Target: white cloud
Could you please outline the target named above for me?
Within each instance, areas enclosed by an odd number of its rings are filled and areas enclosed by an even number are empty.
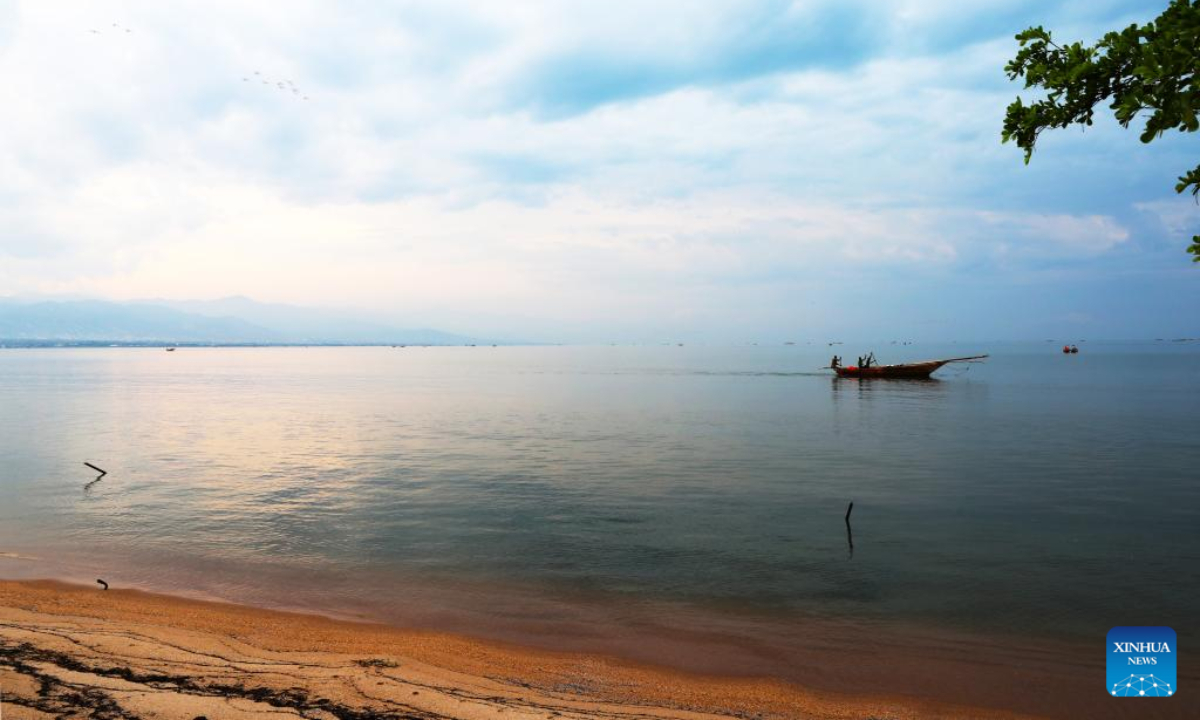
[[[824,62],[756,63],[754,43],[784,48],[771,24],[746,24],[777,5],[729,1],[711,4],[408,2],[385,5],[194,3],[19,4],[18,22],[0,40],[0,167],[0,292],[67,292],[119,297],[209,297],[243,293],[263,299],[463,316],[475,311],[547,318],[653,313],[685,315],[724,301],[760,299],[772,284],[882,268],[978,268],[1113,250],[1129,233],[1109,207],[1027,208],[993,199],[1023,182],[1018,150],[997,143],[1002,109],[1016,91],[1001,79],[1012,28],[962,28],[958,3],[798,4],[789,18],[836,10],[881,43],[875,55],[838,54]],[[527,86],[564,56],[632,58],[665,79],[651,91],[631,90],[560,116],[543,114]],[[935,30],[948,27],[961,39],[933,51]],[[984,20],[1006,10],[1006,3],[990,2],[978,9]],[[294,81],[302,95],[262,82]]]
[[[980,212],[977,217],[990,228],[985,234],[996,238],[1006,254],[1015,248],[1022,247],[1028,252],[1041,255],[1066,252],[1073,255],[1078,253],[1097,254],[1107,251],[1129,239],[1129,231],[1112,217],[1097,215],[1078,216],[1062,214],[1053,215],[1045,214]]]
[[[1200,233],[1200,210],[1195,199],[1187,195],[1183,195],[1162,200],[1139,203],[1133,205],[1138,211],[1149,214],[1157,219],[1163,226],[1170,237],[1171,243],[1178,243],[1180,237],[1193,234]]]

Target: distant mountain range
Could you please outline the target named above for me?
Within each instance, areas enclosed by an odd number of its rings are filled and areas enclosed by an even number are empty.
[[[286,305],[261,303],[242,296],[210,301],[181,301],[151,300],[120,303],[94,300],[40,300],[0,299],[0,345],[85,345],[108,344],[152,345],[378,345],[391,344],[422,345],[466,345],[492,342],[431,329],[401,329],[348,313]]]

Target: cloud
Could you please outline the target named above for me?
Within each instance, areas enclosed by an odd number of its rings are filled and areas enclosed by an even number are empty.
[[[646,97],[685,87],[729,83],[795,69],[852,66],[869,57],[879,38],[874,15],[858,11],[853,4],[823,2],[795,3],[776,0],[765,2],[666,3],[600,8],[594,4],[581,23],[576,5],[566,4],[572,13],[570,18],[559,18],[564,30],[556,44],[525,66],[513,86],[509,102],[555,116],[577,114],[611,102]]]
[[[1009,254],[1016,248],[1035,246],[1035,254],[1066,253],[1073,257],[1082,254],[1101,254],[1128,240],[1130,232],[1112,217],[1100,215],[1076,216],[1070,215],[1022,214],[982,212],[977,214],[979,221],[988,227],[981,233],[995,238],[1002,253]]]
[[[1137,2],[977,2],[969,13],[951,2],[783,2],[778,0],[639,3],[574,1],[512,4],[452,0],[385,4],[297,2],[280,9],[232,2],[161,4],[128,2],[69,9],[46,3],[20,3],[0,39],[0,105],[0,291],[178,298],[247,294],[266,300],[343,305],[456,319],[507,314],[551,335],[590,317],[613,330],[634,314],[673,318],[723,317],[722,302],[774,319],[778,301],[817,302],[831,278],[911,294],[897,276],[1015,283],[1071,260],[1099,274],[1134,265],[1156,235],[1187,224],[1188,208],[1155,209],[1196,138],[1170,138],[1147,148],[1111,123],[1047,137],[1031,167],[997,138],[1004,107],[1017,92],[1001,72],[1016,31],[1029,24],[1057,25],[1082,38],[1147,11]],[[492,336],[491,327],[459,328]]]
[[[1200,211],[1194,198],[1186,196],[1178,196],[1167,199],[1133,204],[1136,210],[1151,216],[1159,223],[1168,235],[1182,237],[1193,234],[1200,233]]]

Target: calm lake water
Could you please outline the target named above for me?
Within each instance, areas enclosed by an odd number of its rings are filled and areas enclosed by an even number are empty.
[[[1052,343],[874,347],[884,361],[992,352],[987,363],[946,367],[935,382],[839,381],[818,370],[833,352],[823,344],[769,347],[387,348],[0,350],[0,556],[0,575],[63,577],[452,629],[606,650],[651,633],[665,639],[697,631],[769,664],[771,644],[816,624],[898,623],[1101,643],[1113,625],[1169,625],[1194,638],[1200,568],[1200,345],[1193,343],[1091,343],[1069,358]],[[110,472],[89,489],[85,460]],[[853,500],[851,554],[843,515]]]

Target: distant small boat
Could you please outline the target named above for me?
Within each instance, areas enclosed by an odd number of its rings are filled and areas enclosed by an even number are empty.
[[[850,366],[833,368],[839,377],[854,378],[921,379],[929,378],[932,373],[949,363],[985,359],[988,355],[975,356],[887,365],[875,365],[867,367]]]
[[[173,352],[177,349],[174,347],[167,347],[164,349],[168,352]]]

